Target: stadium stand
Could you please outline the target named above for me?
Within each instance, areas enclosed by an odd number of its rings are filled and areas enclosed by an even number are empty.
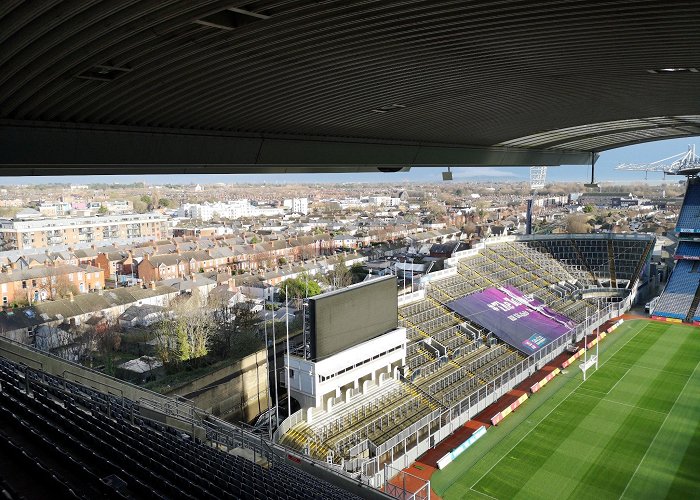
[[[700,242],[693,241],[681,240],[678,244],[675,254],[674,259],[688,258],[693,259],[693,258],[700,259]]]
[[[595,308],[595,300],[583,300],[580,295],[587,290],[604,290],[599,282],[616,282],[616,286],[632,294],[653,247],[654,237],[590,235],[579,238],[558,235],[547,238],[505,238],[486,244],[462,257],[457,256],[449,265],[455,268],[428,282],[421,296],[399,307],[399,325],[405,328],[407,341],[405,365],[398,375],[387,374],[378,384],[371,383],[348,392],[349,398],[340,397],[330,409],[313,409],[313,417],[293,424],[281,437],[281,443],[321,460],[326,460],[362,475],[369,475],[383,470],[384,465],[409,463],[413,458],[427,449],[428,437],[433,436],[438,440],[445,435],[441,430],[451,419],[458,423],[483,405],[490,395],[494,397],[537,361],[502,341],[487,329],[452,312],[445,304],[490,287],[513,286],[572,319],[581,327]],[[616,279],[611,279],[611,266],[606,261],[611,257],[615,260]],[[554,349],[563,349],[564,343],[550,347],[542,356],[553,355]]]
[[[700,232],[700,180],[696,178],[689,178],[687,187],[682,207],[678,219],[676,227],[676,232],[680,233],[689,232]]]
[[[685,320],[689,313],[700,284],[700,262],[682,259],[677,262],[665,288],[657,303],[653,313],[656,316]]]
[[[700,321],[700,273],[698,267],[698,263],[700,259],[700,243],[686,238],[694,238],[700,231],[700,179],[689,177],[681,211],[677,222],[676,229],[679,240],[674,257],[676,264],[661,295],[650,313],[654,316],[689,322]]]
[[[550,253],[556,260],[565,263],[575,271],[575,277],[590,286],[594,285],[627,288],[630,284],[631,280],[636,277],[640,260],[639,256],[644,254],[649,244],[648,240],[621,239],[609,237],[605,238],[598,234],[595,238],[579,238],[545,239],[531,242],[531,245],[541,251]]]
[[[179,430],[150,420],[140,415],[138,405],[127,399],[104,394],[0,358],[0,448],[4,457],[9,456],[46,485],[45,495],[54,498],[123,498],[138,497],[173,498],[206,498],[335,499],[358,498],[348,492],[273,458],[272,454],[249,458],[237,448],[228,453],[191,437]],[[6,482],[10,479],[6,476],[0,484],[8,498],[20,498]],[[26,452],[29,443],[36,453]]]

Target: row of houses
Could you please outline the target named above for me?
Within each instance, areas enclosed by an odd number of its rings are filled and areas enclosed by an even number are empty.
[[[69,264],[51,265],[20,268],[7,267],[0,274],[0,292],[3,308],[19,303],[31,303],[57,299],[71,294],[75,295],[105,288],[105,274],[101,268],[90,265],[77,265]]]
[[[55,338],[61,332],[86,328],[99,332],[108,325],[118,325],[119,316],[132,307],[150,306],[167,307],[174,298],[180,294],[176,287],[162,285],[145,288],[134,287],[111,290],[101,290],[96,293],[85,294],[52,301],[35,303],[30,306],[0,312],[0,331],[3,336],[22,343],[34,343],[40,348],[50,348],[62,343],[68,343]],[[33,338],[39,331],[40,339]]]

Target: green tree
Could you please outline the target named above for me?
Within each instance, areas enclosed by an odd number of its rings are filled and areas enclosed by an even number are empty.
[[[279,287],[281,300],[285,301],[287,298],[286,292],[289,294],[289,300],[299,300],[307,296],[307,289],[308,291],[308,297],[312,297],[321,293],[321,288],[318,282],[309,277],[305,274],[304,274],[296,278],[290,278],[280,283]]]
[[[177,361],[185,361],[191,358],[191,353],[190,344],[188,340],[188,336],[186,326],[183,321],[175,321],[174,327],[177,346],[176,350],[177,354]]]
[[[158,205],[161,207],[167,208],[171,206],[172,204],[171,200],[170,200],[166,198],[160,198],[158,201]]]
[[[595,209],[593,205],[589,204],[583,208],[584,213],[592,213]]]
[[[104,215],[108,213],[109,211],[109,210],[105,205],[101,205],[97,213],[101,215]]]

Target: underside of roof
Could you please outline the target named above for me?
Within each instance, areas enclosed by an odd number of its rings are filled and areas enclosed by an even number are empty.
[[[246,1],[184,0],[3,0],[0,11],[0,175],[95,173],[396,170],[419,165],[526,165],[588,164],[596,152],[638,142],[700,134],[700,3],[696,0],[547,0],[453,1],[431,0],[250,0]]]

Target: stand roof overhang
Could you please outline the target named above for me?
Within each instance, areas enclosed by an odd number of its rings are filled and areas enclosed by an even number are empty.
[[[335,1],[270,0],[229,1],[149,0],[5,1],[0,4],[0,175],[195,172],[392,171],[423,165],[536,165],[589,164],[596,152],[639,142],[700,134],[700,3],[694,0],[528,1],[349,0]]]

